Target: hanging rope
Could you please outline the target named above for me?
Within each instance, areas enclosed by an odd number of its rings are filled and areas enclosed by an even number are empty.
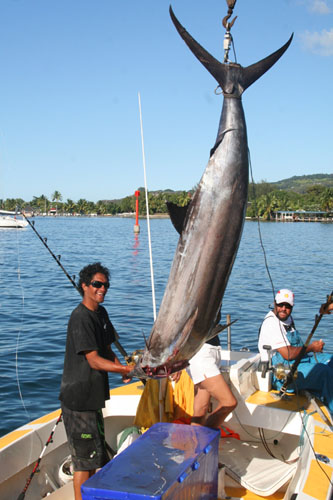
[[[17,336],[16,344],[15,357],[15,362],[16,380],[20,399],[26,415],[29,421],[30,419],[29,413],[26,406],[24,402],[19,376],[19,369],[18,354],[21,334],[24,314],[25,302],[24,289],[22,285],[21,278],[20,254],[20,250],[18,236],[17,232],[17,255],[18,261],[17,272],[18,282],[20,287],[22,300],[22,304],[20,324]]]
[[[257,200],[255,188],[255,185],[253,177],[252,165],[251,161],[250,152],[248,148],[248,154],[250,170],[251,180],[252,184],[254,201],[256,218],[258,226],[258,230],[260,243],[263,253],[266,271],[268,275],[271,284],[273,299],[274,302],[275,294],[275,293],[273,281],[270,272],[266,253],[265,248],[263,242],[261,231],[260,221],[257,204]]]

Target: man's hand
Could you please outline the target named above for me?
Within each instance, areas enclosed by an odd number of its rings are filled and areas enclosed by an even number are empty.
[[[312,342],[309,347],[309,351],[316,352],[322,352],[325,344],[321,338],[320,340]]]
[[[182,371],[179,371],[174,373],[169,376],[172,381],[174,382],[178,382],[181,376]]]
[[[326,303],[321,305],[320,310],[320,314],[329,314],[333,313],[333,302],[329,303]]]
[[[127,383],[131,381],[133,379],[130,377],[128,377],[128,373],[130,373],[133,369],[134,365],[127,365],[123,367],[125,372],[125,373],[122,374],[122,379],[124,383]]]

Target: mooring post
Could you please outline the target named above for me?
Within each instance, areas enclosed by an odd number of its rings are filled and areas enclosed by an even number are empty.
[[[229,325],[227,329],[227,348],[230,352],[231,348],[231,326]],[[231,322],[231,315],[229,314],[226,315],[227,323],[228,324],[232,323]]]
[[[139,199],[140,191],[136,190],[138,191],[135,191],[136,203],[136,221],[134,227],[134,233],[139,233],[140,231],[140,227],[138,221],[139,203]]]

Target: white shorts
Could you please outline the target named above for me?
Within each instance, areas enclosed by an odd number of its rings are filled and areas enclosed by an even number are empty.
[[[189,365],[186,369],[192,380],[194,385],[199,383],[208,378],[221,374],[220,368],[221,362],[221,354],[222,350],[220,346],[213,346],[209,344],[205,343],[189,362]]]

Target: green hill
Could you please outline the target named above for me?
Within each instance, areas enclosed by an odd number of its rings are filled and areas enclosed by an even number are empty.
[[[290,191],[293,191],[297,193],[305,193],[310,186],[317,185],[321,185],[328,188],[333,188],[333,174],[314,174],[310,175],[295,176],[275,182],[268,183],[275,189]]]

